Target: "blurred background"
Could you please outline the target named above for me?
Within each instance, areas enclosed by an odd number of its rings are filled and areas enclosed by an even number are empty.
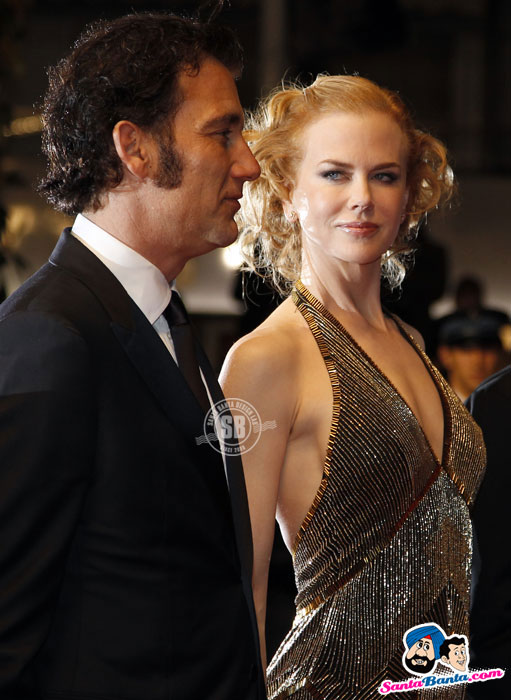
[[[239,87],[243,106],[253,107],[259,97],[285,77],[308,82],[319,72],[360,74],[399,92],[413,111],[419,124],[447,143],[459,185],[459,197],[445,214],[431,216],[419,239],[417,265],[400,300],[393,300],[405,316],[416,310],[437,317],[454,309],[454,291],[462,276],[479,278],[485,305],[511,311],[510,263],[511,257],[511,5],[509,0],[356,0],[230,0],[220,18],[236,30],[245,48],[245,72]],[[0,0],[0,224],[2,231],[0,254],[0,295],[6,295],[45,261],[60,231],[70,220],[52,211],[34,191],[34,185],[46,165],[40,153],[39,102],[46,88],[46,69],[66,54],[87,22],[135,11],[163,9],[192,14],[198,10],[199,1],[89,0],[78,3],[63,0]],[[238,256],[235,250],[226,250],[190,262],[179,283],[188,306],[194,314],[217,367],[238,331],[244,304],[236,293]],[[252,292],[258,318],[276,302],[269,296],[259,298]]]
[[[220,18],[236,30],[245,49],[245,71],[239,87],[242,104],[251,109],[261,95],[284,79],[310,82],[318,72],[357,73],[399,92],[421,125],[447,144],[458,183],[458,198],[445,213],[432,215],[419,234],[415,268],[404,283],[402,295],[386,295],[385,302],[425,334],[430,353],[435,354],[438,341],[438,318],[463,307],[459,281],[470,279],[471,306],[462,311],[475,320],[487,306],[508,316],[511,309],[511,4],[510,0],[261,0],[230,0]],[[62,228],[72,221],[50,209],[33,189],[45,166],[40,150],[39,102],[46,88],[46,68],[67,54],[86,23],[135,11],[164,9],[194,15],[200,2],[93,0],[0,0],[0,301],[45,262]],[[249,298],[244,300],[237,251],[233,248],[190,261],[178,283],[215,367],[219,368],[231,343],[256,324],[279,302],[269,291],[245,280]],[[477,320],[469,332],[452,313],[442,342],[472,352],[474,344],[495,347],[495,333]],[[282,621],[275,619],[269,653],[288,626],[292,608],[288,593],[282,585],[270,586],[274,600],[269,609],[282,609]],[[456,359],[450,349],[445,356],[445,367]]]

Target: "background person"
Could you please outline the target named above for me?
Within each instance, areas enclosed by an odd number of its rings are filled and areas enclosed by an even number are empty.
[[[244,455],[255,550],[254,594],[263,648],[267,574],[276,514],[287,546],[293,554],[298,592],[294,625],[268,667],[269,698],[291,697],[300,700],[316,697],[355,698],[372,697],[384,679],[402,680],[403,632],[421,623],[436,623],[443,629],[467,632],[471,546],[469,509],[484,469],[484,448],[479,428],[420,347],[421,339],[414,330],[384,313],[380,301],[381,270],[395,282],[403,276],[400,255],[408,249],[408,239],[424,213],[450,194],[451,178],[444,147],[432,137],[417,130],[399,97],[358,76],[321,76],[309,87],[293,86],[278,90],[262,103],[246,134],[263,171],[259,180],[247,186],[242,243],[252,265],[269,268],[281,285],[294,286],[292,293],[262,325],[232,347],[221,376],[226,396],[238,397],[255,405],[263,422],[276,421],[277,429],[264,432],[255,447]]]
[[[44,143],[50,166],[43,188],[53,205],[68,213],[79,213],[71,230],[64,231],[48,263],[0,306],[0,695],[3,700],[44,697],[150,700],[197,698],[204,700],[262,699],[264,695],[251,590],[252,544],[241,462],[195,442],[202,433],[205,413],[222,395],[207,360],[191,334],[182,302],[169,285],[189,259],[233,242],[237,238],[236,214],[244,182],[258,176],[259,168],[242,136],[243,115],[234,81],[241,66],[240,47],[230,31],[165,14],[143,14],[99,24],[81,36],[73,52],[52,71],[44,111]]]
[[[436,321],[440,326],[444,322],[459,316],[464,317],[476,318],[483,313],[488,317],[492,318],[501,326],[509,323],[509,317],[507,313],[501,310],[488,307],[484,302],[484,289],[482,281],[475,277],[469,276],[465,276],[461,278],[456,286],[455,295],[455,303],[456,307],[454,311]]]
[[[455,314],[441,323],[439,331],[439,345],[437,351],[439,361],[445,370],[448,382],[461,400],[465,401],[481,382],[502,367],[503,359],[503,350],[499,332],[502,326],[501,321],[485,311],[482,311],[474,317],[467,314]]]

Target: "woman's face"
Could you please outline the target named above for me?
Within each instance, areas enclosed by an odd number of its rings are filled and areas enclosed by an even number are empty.
[[[302,245],[305,252],[322,252],[341,261],[363,265],[378,261],[394,242],[400,225],[403,220],[408,196],[406,181],[407,147],[405,137],[397,124],[386,114],[371,112],[361,115],[339,112],[327,115],[309,125],[303,133],[303,158],[297,169],[294,187],[287,202],[282,202],[286,216],[291,219],[297,215],[302,229]]]

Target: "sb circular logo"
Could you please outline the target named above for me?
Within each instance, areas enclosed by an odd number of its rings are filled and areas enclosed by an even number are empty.
[[[204,425],[204,437],[211,447],[220,453],[224,453],[229,455],[246,453],[256,445],[261,435],[261,420],[259,414],[253,405],[240,399],[230,398],[215,403],[205,416]]]

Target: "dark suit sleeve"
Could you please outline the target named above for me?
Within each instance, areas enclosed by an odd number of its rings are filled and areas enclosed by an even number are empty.
[[[467,407],[482,429],[487,449],[487,469],[472,512],[475,539],[474,558],[473,596],[471,614],[470,666],[476,668],[508,668],[511,661],[511,563],[507,534],[509,530],[508,503],[511,490],[511,458],[509,448],[509,423],[511,412],[511,375],[505,373],[484,384],[468,398]],[[484,682],[470,687],[470,697],[475,699],[491,697],[497,700],[511,697],[511,680],[507,674],[503,679],[493,682],[490,690]]]
[[[7,688],[14,694],[24,670],[43,643],[51,623],[53,610],[66,564],[66,557],[91,475],[95,430],[93,406],[94,382],[89,354],[85,342],[71,327],[47,314],[31,312],[17,312],[0,321],[0,698],[10,697]]]

